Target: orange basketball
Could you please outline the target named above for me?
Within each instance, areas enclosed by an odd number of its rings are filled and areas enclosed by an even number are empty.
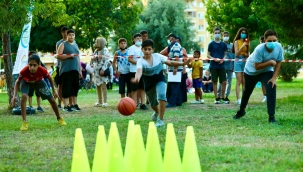
[[[136,104],[133,99],[132,99],[128,97],[123,97],[125,98],[122,98],[119,102],[117,106],[118,110],[122,115],[127,116],[128,116],[134,113],[136,109]]]

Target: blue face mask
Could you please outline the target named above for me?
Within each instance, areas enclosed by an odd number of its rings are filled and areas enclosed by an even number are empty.
[[[142,45],[142,42],[141,41],[137,41],[136,40],[135,45],[140,46]]]
[[[247,35],[248,34],[242,34],[241,32],[241,39],[245,39]]]
[[[266,45],[270,50],[272,50],[276,47],[278,43],[276,42],[267,42]]]

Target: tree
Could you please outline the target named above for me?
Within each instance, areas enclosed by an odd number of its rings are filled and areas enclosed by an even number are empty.
[[[233,40],[238,30],[242,27],[248,28],[249,36],[252,39],[257,39],[271,26],[262,19],[257,15],[258,11],[254,9],[254,1],[252,0],[202,0],[206,7],[207,7],[207,11],[205,16],[209,26],[208,26],[207,30],[212,33],[214,28],[218,27],[229,32],[230,34],[230,38]]]
[[[38,1],[24,0],[13,0],[15,1],[7,0],[3,0],[0,4],[0,18],[1,26],[0,26],[2,33],[2,50],[4,63],[4,67],[6,74],[6,80],[8,91],[8,101],[9,103],[13,96],[14,84],[13,82],[14,80],[12,76],[13,64],[11,52],[11,40],[10,38],[11,34],[15,36],[20,36],[22,28],[25,23],[29,22],[28,14],[31,10],[33,17],[33,23],[37,22],[37,15],[43,18],[47,18],[53,21],[52,25],[57,25],[61,23],[66,23],[68,17],[65,13],[65,6],[61,1],[45,0],[42,2]]]
[[[151,0],[140,16],[141,22],[137,25],[136,32],[138,32],[141,30],[147,30],[149,33],[149,38],[155,42],[155,51],[160,51],[167,46],[167,41],[166,36],[170,33],[174,33],[178,35],[184,40],[182,43],[182,47],[186,48],[189,52],[192,50],[200,49],[198,43],[193,41],[195,35],[194,31],[190,29],[190,22],[188,18],[186,18],[184,11],[186,5],[183,0],[177,0],[173,1],[169,0]]]

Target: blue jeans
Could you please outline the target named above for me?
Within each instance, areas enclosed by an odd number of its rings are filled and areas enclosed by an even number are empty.
[[[226,70],[226,81],[227,79],[226,87],[225,96],[228,97],[230,93],[232,81],[232,77],[233,71],[231,70]],[[221,85],[219,82],[218,91],[218,97],[222,96],[220,95],[221,89]]]
[[[182,98],[181,87],[180,89],[181,82],[169,82],[170,85],[169,90],[166,91],[170,92],[170,95],[168,99],[168,103],[173,106],[177,106],[175,105],[181,106],[182,104]]]

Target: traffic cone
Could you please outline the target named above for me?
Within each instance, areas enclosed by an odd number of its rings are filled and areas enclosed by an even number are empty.
[[[146,172],[163,172],[163,163],[161,149],[157,132],[154,122],[150,122],[149,125],[147,138],[146,149]]]
[[[175,133],[174,131],[173,124],[169,123],[168,125],[167,123],[166,141],[165,145],[164,158],[164,171],[167,172],[181,172],[182,165],[178,146]]]
[[[125,168],[123,154],[120,139],[118,130],[117,126],[115,122],[112,122],[111,125],[109,133],[108,141],[109,161],[109,172],[124,172],[125,170]]]
[[[188,126],[187,128],[185,140],[184,150],[182,162],[182,172],[202,172],[200,164],[200,162],[197,147],[195,138],[194,131],[192,126]]]
[[[90,172],[90,167],[87,154],[84,140],[82,132],[83,131],[79,128],[76,129],[75,138],[73,152],[72,164],[71,168],[71,172]]]
[[[144,172],[146,169],[146,156],[144,143],[143,139],[140,125],[135,125],[134,136],[134,141],[132,145],[132,151],[131,162],[128,166],[127,172]]]
[[[132,147],[134,143],[134,137],[135,129],[135,125],[133,120],[130,120],[128,125],[128,129],[126,141],[124,157],[125,164],[125,168],[128,169],[129,169],[129,167],[131,163],[132,157],[131,159],[132,155]]]
[[[108,172],[108,148],[104,126],[100,125],[98,128],[98,130],[96,142],[94,156],[93,164],[92,168],[92,172]]]

